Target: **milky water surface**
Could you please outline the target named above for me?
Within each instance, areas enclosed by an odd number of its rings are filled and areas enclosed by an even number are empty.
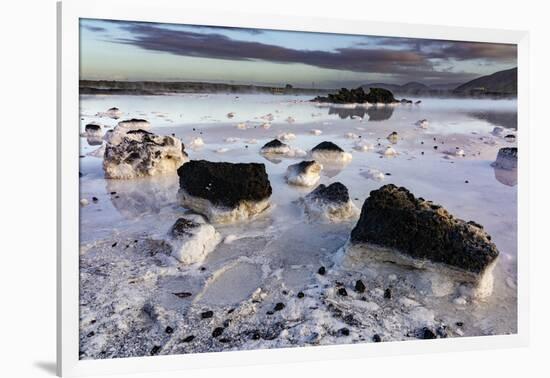
[[[323,141],[332,141],[353,155],[351,163],[342,167],[329,167],[322,174],[321,183],[328,184],[339,181],[348,187],[353,202],[360,208],[370,191],[388,183],[404,186],[417,196],[439,203],[459,218],[476,221],[484,226],[501,253],[495,273],[495,293],[489,301],[467,307],[453,305],[452,297],[427,299],[422,304],[433,307],[440,318],[471,320],[470,335],[516,332],[517,206],[517,180],[516,175],[491,167],[499,148],[517,145],[491,133],[496,125],[505,128],[504,134],[513,133],[517,127],[516,100],[454,99],[423,98],[421,105],[399,105],[394,107],[348,108],[317,105],[300,96],[202,94],[198,95],[143,96],[81,96],[81,130],[90,122],[98,122],[108,127],[116,126],[117,121],[97,114],[115,106],[122,110],[125,118],[145,118],[151,122],[153,133],[173,134],[182,139],[190,158],[217,161],[264,163],[273,189],[271,210],[257,219],[233,225],[215,225],[222,236],[235,235],[241,238],[234,244],[221,244],[206,260],[205,265],[215,273],[205,282],[186,275],[186,267],[178,267],[182,276],[160,279],[149,289],[159,297],[164,308],[182,309],[180,302],[165,293],[177,287],[197,289],[201,293],[194,299],[198,305],[219,306],[234,305],[246,300],[257,287],[273,288],[276,282],[284,282],[285,291],[298,291],[318,281],[312,276],[320,264],[330,266],[338,249],[344,245],[356,220],[335,224],[320,224],[308,221],[296,201],[311,190],[287,185],[284,178],[286,167],[303,159],[267,159],[258,152],[261,146],[282,133],[293,133],[297,137],[286,143],[306,151]],[[86,155],[99,147],[88,145],[86,138],[81,138],[81,197],[90,199],[91,204],[81,208],[81,245],[87,248],[116,240],[140,236],[163,238],[176,219],[187,211],[177,201],[178,179],[176,175],[133,180],[107,180],[103,178],[102,159]],[[398,153],[397,157],[385,158],[376,151],[390,145],[385,136],[395,130],[401,137],[394,146]],[[375,146],[374,151],[362,152],[352,149],[358,139],[366,140]],[[366,178],[365,171],[371,167],[386,174],[383,182]],[[373,277],[398,273],[394,267],[378,267]],[[189,147],[195,137],[203,138],[204,146],[194,149]],[[415,122],[422,119],[430,121],[426,130],[414,126]],[[275,117],[267,129],[263,127],[267,113]],[[466,157],[448,155],[458,148],[464,149]],[[356,267],[357,272],[368,276],[369,267]],[[398,336],[386,330],[389,339],[402,339]],[[311,135],[311,129],[322,130],[322,135]],[[416,277],[415,281],[420,287],[423,279]],[[167,353],[181,350],[167,348]],[[282,342],[273,346],[288,346]],[[234,111],[232,119],[226,116]]]

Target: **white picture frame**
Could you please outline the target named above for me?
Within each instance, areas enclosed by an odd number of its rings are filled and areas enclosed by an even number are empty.
[[[58,156],[58,207],[57,306],[57,373],[62,376],[73,376],[164,371],[271,363],[287,363],[303,361],[330,360],[418,353],[448,352],[526,346],[528,342],[529,312],[528,232],[529,138],[528,96],[529,42],[528,32],[517,31],[371,22],[365,21],[282,16],[269,14],[248,14],[244,12],[223,12],[201,11],[166,1],[149,2],[144,0],[87,2],[66,1],[58,4]],[[79,137],[77,125],[79,114],[79,18],[109,19],[284,30],[389,36],[518,44],[518,50],[518,135],[518,146],[520,150],[518,184],[518,333],[513,335],[360,344],[196,354],[79,361],[79,160]]]

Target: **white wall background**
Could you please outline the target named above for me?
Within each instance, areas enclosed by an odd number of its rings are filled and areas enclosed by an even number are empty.
[[[0,235],[0,376],[7,377],[53,376],[55,363],[55,168],[56,13],[54,0],[2,2],[0,16],[0,96],[1,128]],[[286,365],[264,366],[236,369],[213,369],[197,372],[185,372],[185,377],[267,377],[294,376],[320,377],[353,376],[378,377],[385,376],[460,377],[497,376],[502,377],[547,376],[550,338],[549,301],[550,253],[545,236],[548,232],[548,146],[550,125],[548,100],[550,61],[549,48],[550,24],[548,3],[544,1],[468,0],[453,1],[409,0],[373,1],[366,0],[317,1],[279,0],[275,1],[245,0],[202,0],[188,5],[209,9],[245,10],[255,12],[413,23],[529,30],[531,34],[531,178],[531,298],[531,344],[529,348],[483,352],[470,352]]]

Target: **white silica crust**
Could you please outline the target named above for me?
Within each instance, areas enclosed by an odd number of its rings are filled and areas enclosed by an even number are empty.
[[[277,138],[278,139],[282,141],[287,141],[296,139],[296,135],[292,133],[282,133],[278,135]]]
[[[493,271],[496,264],[497,260],[487,266],[485,270],[478,274],[460,269],[441,263],[435,263],[426,259],[419,259],[408,256],[397,250],[369,243],[353,243],[349,242],[342,248],[343,254],[338,257],[339,263],[348,266],[357,266],[361,264],[368,266],[369,262],[384,263],[391,262],[404,267],[411,267],[417,269],[417,275],[429,278],[432,283],[432,290],[435,296],[443,296],[451,294],[454,292],[462,297],[478,300],[482,300],[487,298],[492,294],[494,281]]]
[[[362,172],[361,175],[369,179],[371,179],[377,181],[383,181],[385,177],[384,173],[378,170],[373,168],[370,168],[365,171]]]
[[[429,122],[425,119],[424,119],[416,122],[415,125],[419,127],[419,128],[426,129],[429,127]]]
[[[182,263],[187,265],[202,262],[210,252],[214,250],[221,240],[221,236],[211,224],[201,224],[188,230],[189,234],[182,237],[170,237],[168,242],[172,248],[171,255]]]
[[[355,142],[353,148],[358,151],[365,152],[374,149],[374,145],[371,143],[367,142],[367,141],[362,139]]]
[[[313,135],[321,135],[322,133],[322,131],[318,129],[313,129],[309,132]]]
[[[292,151],[291,150],[290,146],[286,145],[280,145],[282,146],[272,147],[262,147],[260,151],[263,154],[284,155],[288,154]]]
[[[328,162],[329,163],[349,163],[352,159],[352,155],[347,152],[336,151],[330,150],[316,150],[311,152],[311,156],[313,159],[322,163]]]
[[[178,190],[178,196],[180,201],[183,206],[203,215],[212,223],[232,223],[248,219],[260,214],[269,209],[271,206],[269,198],[259,201],[242,201],[234,208],[215,206],[208,199],[192,196],[183,189]]]
[[[323,168],[321,164],[315,162],[310,165],[304,170],[302,170],[299,163],[297,164],[290,165],[287,169],[285,177],[288,183],[293,185],[309,187],[316,185],[320,179],[320,173]]]
[[[398,154],[396,150],[392,147],[390,146],[388,146],[384,149],[379,150],[379,152],[380,154],[388,157],[392,157],[397,155]]]

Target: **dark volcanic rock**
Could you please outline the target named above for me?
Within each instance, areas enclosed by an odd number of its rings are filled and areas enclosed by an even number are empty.
[[[371,192],[369,197],[363,205],[360,218],[356,226],[352,231],[351,238],[352,243],[370,243],[398,250],[411,257],[419,259],[427,259],[433,262],[446,264],[477,275],[483,272],[497,257],[499,253],[495,245],[490,241],[490,237],[478,224],[457,219],[447,212],[444,208],[429,201],[417,198],[405,188],[389,184]]]
[[[312,152],[317,151],[327,151],[344,152],[344,150],[340,148],[340,147],[333,143],[328,141],[325,141],[320,143],[311,150]]]
[[[275,139],[271,141],[266,143],[262,148],[276,148],[280,147],[287,146],[286,144],[277,139]]]
[[[363,293],[365,291],[366,287],[364,284],[361,280],[357,280],[355,284],[355,291],[359,293]]]
[[[180,184],[180,188],[184,189],[189,195],[209,200],[213,205],[232,208],[236,207],[242,201],[259,201],[267,199],[271,196],[272,190],[264,164],[254,163],[243,163],[211,162],[203,160],[195,160],[182,165],[178,170]]]
[[[493,164],[494,167],[504,169],[512,170],[517,168],[517,155],[518,151],[517,147],[507,147],[499,149],[496,161]]]
[[[87,124],[85,127],[85,132],[90,133],[96,133],[101,131],[101,126],[97,124],[91,123],[92,124]]]
[[[339,182],[328,185],[321,184],[308,195],[309,198],[322,200],[327,202],[338,203],[347,203],[350,199],[349,195],[348,190],[344,185]]]
[[[170,231],[170,233],[173,237],[178,238],[185,236],[189,236],[190,234],[190,230],[191,230],[200,226],[200,224],[191,220],[190,220],[183,218],[179,218],[172,227]]]
[[[343,88],[334,94],[329,94],[326,97],[322,96],[317,97],[312,101],[328,103],[336,103],[340,104],[347,103],[382,103],[386,104],[399,102],[394,97],[392,92],[386,89],[380,88],[370,88],[367,94],[362,87],[357,87],[359,88],[348,90],[347,88]]]

